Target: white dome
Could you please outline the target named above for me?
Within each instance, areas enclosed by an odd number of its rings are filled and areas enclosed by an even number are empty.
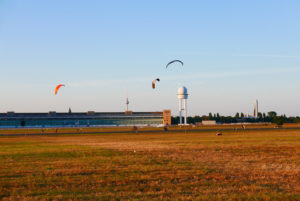
[[[186,87],[183,86],[178,89],[178,93],[177,96],[178,94],[178,99],[187,99],[188,97],[188,92]]]
[[[183,95],[187,94],[187,88],[183,86],[179,88],[178,91],[178,95]]]

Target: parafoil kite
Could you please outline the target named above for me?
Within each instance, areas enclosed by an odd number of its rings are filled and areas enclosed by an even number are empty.
[[[170,62],[166,65],[166,68],[171,64],[175,62],[178,62],[182,64],[183,67],[184,63],[182,61],[178,60],[174,60]]]
[[[152,88],[155,89],[155,86],[157,80],[159,83],[160,79],[158,78],[152,81]]]
[[[64,84],[60,84],[56,86],[55,91],[55,95],[56,95],[59,89],[63,86],[65,87],[65,85]]]

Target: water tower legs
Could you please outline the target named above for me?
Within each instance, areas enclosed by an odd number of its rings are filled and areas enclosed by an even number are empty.
[[[184,123],[186,126],[187,122],[187,99],[184,99]]]
[[[179,124],[182,124],[182,101],[183,100],[179,99]]]

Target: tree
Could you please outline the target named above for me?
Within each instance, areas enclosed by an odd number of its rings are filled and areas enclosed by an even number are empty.
[[[236,119],[239,119],[240,116],[238,112],[237,112],[235,116]]]
[[[280,116],[281,117],[275,116],[273,119],[273,123],[277,124],[279,126],[283,125],[284,121],[284,117]]]
[[[177,116],[178,117],[173,117],[172,115],[171,119],[171,123],[174,124],[178,124],[179,122],[179,117]]]
[[[300,117],[298,116],[297,115],[293,121],[295,123],[300,123]]]
[[[195,123],[195,119],[192,117],[187,117],[187,123],[190,124],[194,124]]]
[[[275,111],[271,111],[269,112],[268,113],[268,117],[273,118],[277,116],[277,113]]]
[[[194,122],[197,123],[198,122],[202,122],[202,118],[199,116],[195,116],[194,118]]]
[[[210,116],[204,116],[206,115],[202,116],[202,120],[210,120],[209,117]]]
[[[209,113],[209,120],[213,120],[213,118],[212,113]]]
[[[219,122],[220,120],[220,116],[218,112],[216,115],[216,121]]]

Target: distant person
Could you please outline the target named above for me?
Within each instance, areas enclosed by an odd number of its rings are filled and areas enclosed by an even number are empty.
[[[136,133],[138,133],[138,128],[135,126],[133,126],[133,131]]]

